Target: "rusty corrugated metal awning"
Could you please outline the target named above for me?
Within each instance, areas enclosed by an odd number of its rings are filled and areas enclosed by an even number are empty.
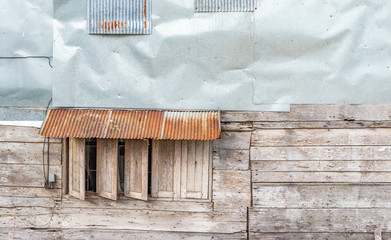
[[[195,140],[212,140],[220,137],[220,124],[219,113],[216,111],[171,111],[149,110],[124,110],[102,109],[50,109],[41,130],[41,135],[50,137],[63,138],[73,137],[78,138],[98,138],[121,139],[148,139]]]

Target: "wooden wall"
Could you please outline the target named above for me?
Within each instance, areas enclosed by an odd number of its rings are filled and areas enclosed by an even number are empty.
[[[30,127],[20,127],[0,126],[0,239],[35,239],[155,239],[247,239],[247,208],[250,202],[250,182],[248,164],[248,149],[246,159],[247,165],[243,169],[228,160],[213,172],[213,186],[215,202],[205,201],[150,201],[146,202],[122,197],[116,201],[107,200],[100,197],[87,196],[85,201],[81,201],[69,196],[62,196],[61,189],[62,170],[61,163],[61,142],[57,139],[52,141],[50,152],[51,173],[55,173],[57,178],[55,190],[47,190],[43,188],[42,156],[43,138],[38,135],[39,129]],[[230,139],[221,139],[219,149],[228,152],[233,151],[237,148],[229,143]],[[240,208],[236,207],[236,203],[240,204]],[[249,145],[249,138],[245,144]],[[245,192],[240,189],[244,186]],[[244,200],[238,199],[244,196]],[[235,181],[244,181],[240,183]]]
[[[223,122],[230,122],[230,130],[233,122],[239,127],[247,130],[252,124],[252,132],[250,146],[250,166],[252,178],[252,206],[249,210],[249,234],[251,239],[329,239],[376,239],[391,239],[391,105],[294,105],[289,113],[242,113],[234,112],[223,115]]]
[[[99,197],[87,197],[85,202],[61,194],[62,169],[61,164],[61,143],[57,139],[51,146],[51,171],[57,175],[56,190],[43,189],[42,162],[42,138],[38,136],[38,128],[0,126],[0,239],[23,239],[128,239],[251,239],[281,240],[316,239],[322,240],[353,239],[391,239],[391,105],[294,105],[289,113],[257,112],[222,112],[222,138],[213,142],[212,202],[168,201],[140,201],[121,197],[116,201],[106,200]]]

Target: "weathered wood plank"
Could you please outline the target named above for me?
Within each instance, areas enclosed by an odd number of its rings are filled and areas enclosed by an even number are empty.
[[[332,183],[310,184],[281,184],[253,183],[253,207],[276,208],[391,208],[391,191],[390,184],[336,184]]]
[[[42,165],[20,165],[14,164],[10,165],[4,164],[0,164],[0,186],[9,186],[32,187],[44,187],[44,182],[43,169]],[[56,181],[55,188],[61,188],[61,166],[50,166],[49,171],[56,175]]]
[[[251,122],[222,122],[221,125],[221,130],[224,132],[234,131],[235,132],[241,132],[252,131],[253,127],[253,123]]]
[[[44,197],[25,197],[5,196],[0,196],[0,209],[2,208],[6,208],[25,207],[42,207],[51,208],[55,207],[55,202],[54,198]],[[1,210],[0,210],[0,214],[1,214]]]
[[[20,143],[0,142],[0,164],[4,163],[11,164],[42,164],[43,147],[43,143]],[[61,143],[54,143],[50,145],[50,165],[61,165]],[[45,148],[45,162],[47,158],[47,148]]]
[[[391,128],[391,121],[320,121],[310,122],[306,121],[294,122],[288,122],[285,121],[281,122],[253,122],[253,129],[344,129],[367,128]]]
[[[85,139],[77,138],[69,138],[69,158],[70,156],[69,163],[69,184],[68,186],[69,190],[69,194],[84,201],[85,195],[85,171],[86,167],[85,166],[86,164],[85,155],[86,157]]]
[[[382,129],[282,129],[278,130],[274,129],[266,130],[254,130],[251,145],[252,147],[273,146],[323,146],[354,145],[358,146],[377,145],[389,145],[391,141],[391,128],[386,128]]]
[[[118,191],[117,192],[118,187],[117,183],[118,179],[117,177],[118,171],[118,139],[97,139],[97,155],[96,182],[97,188],[96,190],[98,195],[109,199],[116,200]]]
[[[77,199],[69,196],[64,196],[62,202],[60,203],[60,207],[69,208],[75,208],[108,209],[109,212],[111,208],[112,209],[122,209],[145,210],[167,211],[190,212],[213,212],[213,203],[211,202],[180,201],[172,201],[150,200],[146,202],[141,200],[133,199],[125,197],[120,197],[115,201],[107,200],[103,198],[96,196],[89,196],[83,201]]]
[[[125,196],[143,200],[148,200],[148,142],[143,140],[136,140],[126,140],[125,143],[125,187],[124,194]]]
[[[249,212],[249,226],[250,232],[285,233],[291,232],[302,233],[314,232],[317,233],[345,233],[349,232],[364,233],[373,233],[376,229],[380,229],[384,232],[391,232],[391,226],[389,223],[391,220],[391,209],[269,209],[251,208]]]
[[[221,134],[221,138],[217,140],[213,141],[213,148],[216,149],[216,148],[223,149],[249,149],[250,145],[251,132],[222,132]]]
[[[16,226],[22,226],[26,228],[85,229],[89,228],[113,230],[116,229],[123,230],[127,229],[132,230],[155,231],[188,232],[213,233],[231,233],[246,232],[247,225],[245,213],[199,213],[167,211],[134,210],[122,209],[112,209],[108,212],[107,209],[73,208],[45,208],[30,207],[26,208],[6,208],[2,209],[2,214],[12,213],[16,215]],[[5,216],[0,218],[0,228],[13,227],[13,216]]]
[[[61,189],[52,189],[48,190],[43,188],[43,187],[12,187],[0,186],[0,196],[13,197],[46,197],[58,199],[61,198]],[[43,182],[42,185],[43,186]]]
[[[391,182],[391,172],[266,172],[252,171],[252,181],[255,182],[313,182],[324,182],[347,183],[386,183]]]
[[[221,122],[227,122],[270,121],[320,121],[347,120],[361,120],[374,121],[391,120],[391,104],[377,104],[349,105],[345,104],[341,105],[313,104],[309,105],[291,105],[291,112],[239,112],[221,111]]]
[[[250,156],[251,160],[391,160],[391,146],[334,146],[332,147],[328,146],[306,147],[297,146],[299,147],[252,147],[250,151]]]
[[[233,233],[229,234],[219,233],[192,233],[188,232],[184,233],[176,232],[164,232],[148,231],[126,230],[112,230],[90,229],[37,229],[15,228],[15,239],[22,240],[40,239],[41,240],[66,239],[86,239],[105,240],[109,239],[113,240],[126,239],[149,240],[154,239],[185,240],[228,240],[230,239],[243,240],[247,239],[246,233]],[[14,235],[13,228],[0,228],[0,239],[13,239]]]
[[[44,137],[40,136],[39,133],[40,129],[38,128],[33,127],[15,126],[10,126],[0,125],[0,142],[28,142],[43,143],[44,139]],[[57,143],[62,141],[60,140],[62,139],[50,138],[50,142],[54,142],[53,143],[57,142]]]
[[[320,240],[373,240],[373,233],[264,233],[250,232],[250,239],[274,240],[315,240],[313,239]],[[391,235],[389,234],[385,239],[383,234],[383,240],[391,240]]]
[[[214,149],[213,152],[213,165],[214,169],[219,170],[248,170],[249,168],[249,150],[244,150],[222,149]]]
[[[215,205],[215,211],[222,212],[233,212],[237,211],[242,212],[251,205],[251,175],[250,171],[242,171],[220,170],[213,170],[213,200]]]
[[[269,172],[275,171],[280,172],[287,171],[298,172],[302,171],[303,172],[329,171],[368,172],[374,171],[378,172],[387,171],[391,171],[391,161],[374,161],[370,160],[356,161],[285,161],[287,160],[280,161],[251,161],[251,169],[260,172],[264,171]]]

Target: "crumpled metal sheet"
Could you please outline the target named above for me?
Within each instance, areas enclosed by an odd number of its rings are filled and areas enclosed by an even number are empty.
[[[10,106],[33,107],[46,107],[51,98],[52,82],[52,69],[49,64],[49,59],[45,58],[26,58],[8,59],[0,58],[0,106]]]
[[[152,12],[152,36],[110,36],[88,35],[86,31],[86,2],[78,0],[54,0],[55,21],[54,28],[54,60],[55,64],[53,94],[55,107],[99,107],[177,109],[265,110],[289,110],[289,104],[300,103],[391,103],[390,93],[390,60],[391,5],[388,1],[322,0],[289,1],[275,0],[257,1],[256,12],[194,13],[194,1],[170,0],[153,1]]]
[[[258,11],[255,12],[255,23],[256,29],[254,37],[255,44],[254,71],[254,104],[306,104],[310,103],[333,104],[368,104],[391,103],[390,91],[391,87],[391,2],[378,0],[374,1],[339,0],[327,1],[318,0],[314,1],[294,1],[268,0],[259,1]]]
[[[0,0],[0,57],[15,57],[38,56],[52,56],[53,42],[53,2],[50,0]]]

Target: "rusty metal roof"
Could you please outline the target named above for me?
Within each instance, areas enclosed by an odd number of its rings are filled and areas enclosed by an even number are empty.
[[[220,137],[220,124],[219,113],[216,111],[173,111],[151,110],[125,110],[103,109],[50,109],[41,130],[41,135],[50,137],[63,138],[71,137],[80,138],[99,138],[122,139],[148,139],[195,140],[212,140]]]

